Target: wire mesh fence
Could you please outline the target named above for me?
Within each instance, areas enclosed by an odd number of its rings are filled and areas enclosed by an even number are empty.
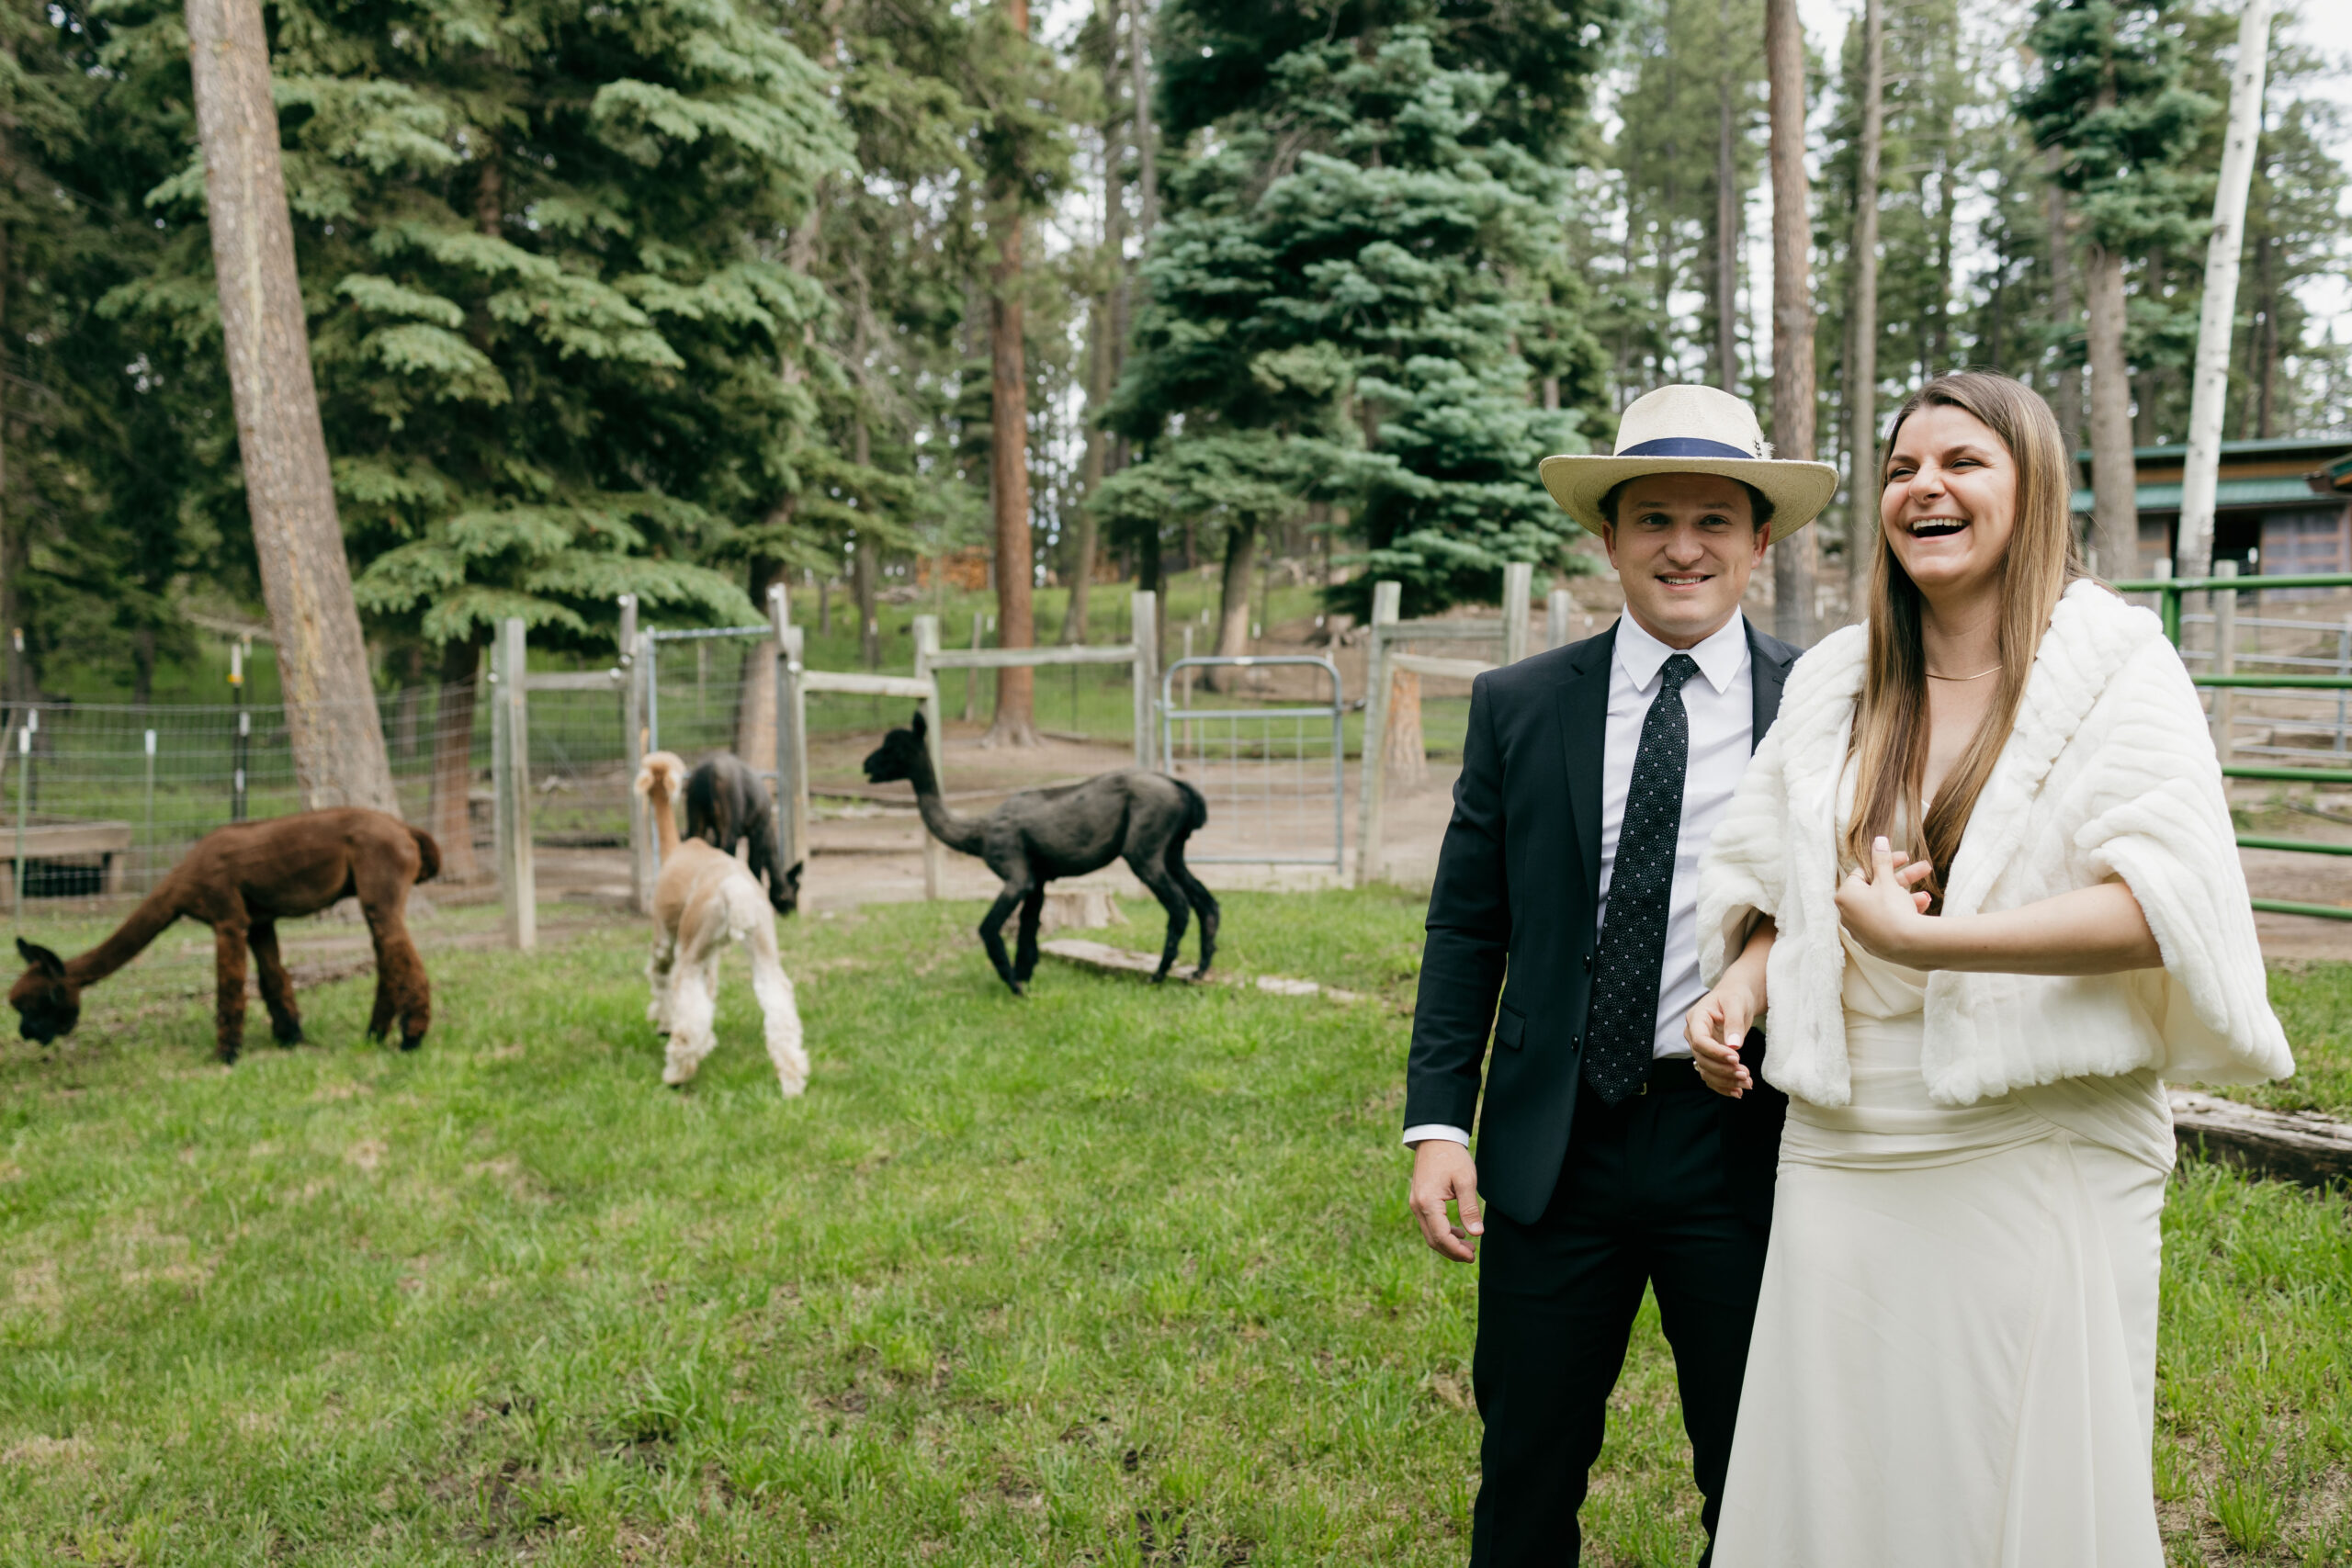
[[[1262,659],[1198,658],[1175,661],[1163,678],[1159,706],[1164,769],[1200,791],[1208,808],[1208,822],[1186,848],[1187,859],[1196,863],[1328,864],[1336,874],[1344,870],[1344,731],[1347,708],[1340,676],[1330,661],[1308,656]],[[1208,681],[1230,689],[1207,689]]]

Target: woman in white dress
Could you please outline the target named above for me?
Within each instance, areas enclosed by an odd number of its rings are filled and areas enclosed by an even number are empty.
[[[1888,443],[1868,625],[1837,631],[1804,657],[1702,869],[1702,969],[1719,977],[1687,1025],[1709,1085],[1735,1096],[1751,1087],[1736,1044],[1770,1006],[1763,1077],[1790,1096],[1770,1247],[1713,1559],[1717,1568],[2162,1568],[2150,1479],[2162,1200],[2174,1148],[2164,1077],[2254,1082],[2293,1070],[2267,989],[2217,762],[2197,694],[2154,617],[2083,577],[2075,558],[2064,453],[2055,418],[2035,392],[2004,377],[1965,373],[1931,382],[1899,412]]]

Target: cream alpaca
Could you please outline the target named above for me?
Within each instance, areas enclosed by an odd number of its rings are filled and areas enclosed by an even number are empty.
[[[633,787],[647,799],[661,846],[662,870],[654,891],[655,948],[647,972],[653,990],[647,1016],[669,1037],[662,1081],[673,1086],[684,1084],[716,1046],[714,1029],[719,961],[730,941],[743,942],[752,967],[752,986],[763,1014],[766,1043],[786,1097],[799,1095],[810,1072],[792,984],[781,965],[769,896],[739,861],[700,840],[681,840],[673,810],[688,773],[678,756],[662,750],[646,758]]]

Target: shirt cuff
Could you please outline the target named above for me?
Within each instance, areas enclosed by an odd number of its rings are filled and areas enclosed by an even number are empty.
[[[1467,1147],[1471,1142],[1469,1133],[1452,1125],[1430,1123],[1415,1125],[1405,1130],[1402,1141],[1408,1147],[1424,1141],[1436,1140],[1451,1141]]]

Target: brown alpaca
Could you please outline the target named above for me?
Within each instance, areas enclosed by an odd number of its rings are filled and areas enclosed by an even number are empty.
[[[202,838],[107,940],[72,961],[19,938],[17,947],[30,965],[8,995],[24,1037],[43,1044],[72,1031],[78,1021],[81,990],[121,968],[181,917],[210,924],[216,937],[218,1058],[233,1063],[241,1049],[246,1010],[246,951],[249,944],[258,966],[260,989],[278,1043],[291,1047],[304,1037],[288,977],[279,955],[276,922],[313,914],[345,897],[358,897],[374,942],[378,983],[368,1035],[379,1040],[398,1016],[403,1051],[418,1047],[430,1023],[430,985],[403,920],[403,902],[411,886],[438,874],[440,851],[432,837],[385,813],[365,808],[336,808],[224,827]]]

